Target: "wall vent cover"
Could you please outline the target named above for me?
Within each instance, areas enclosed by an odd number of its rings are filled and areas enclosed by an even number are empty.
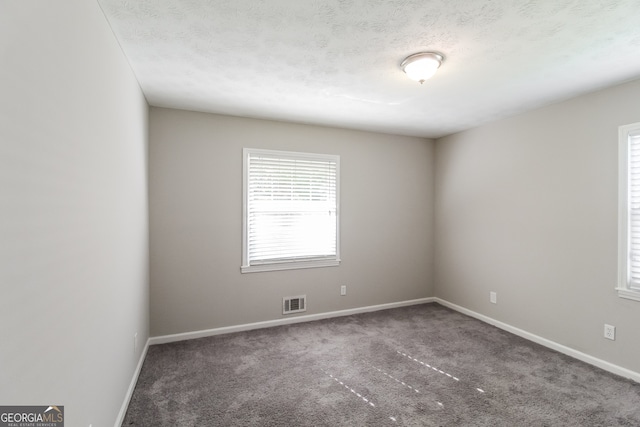
[[[299,295],[301,296],[283,297],[283,314],[290,314],[295,313],[302,312],[306,311],[306,295]]]

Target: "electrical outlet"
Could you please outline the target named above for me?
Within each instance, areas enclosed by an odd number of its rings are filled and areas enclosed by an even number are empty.
[[[606,339],[615,340],[615,326],[614,326],[606,324],[604,326],[604,336]]]
[[[347,291],[347,289],[346,285],[342,285],[340,291],[341,296],[345,296]]]
[[[495,292],[490,292],[490,302],[494,304],[497,304],[497,293]]]

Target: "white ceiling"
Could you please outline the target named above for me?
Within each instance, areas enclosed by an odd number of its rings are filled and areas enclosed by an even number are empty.
[[[435,138],[601,88],[640,77],[640,0],[237,0],[98,0],[124,51],[150,104],[156,106],[333,126]],[[437,75],[422,85],[407,78],[398,66],[407,55],[426,50],[441,52],[446,58]]]

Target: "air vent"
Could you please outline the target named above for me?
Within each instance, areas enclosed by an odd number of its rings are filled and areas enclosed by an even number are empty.
[[[302,296],[286,297],[283,298],[283,314],[290,314],[295,313],[302,312],[306,311],[306,295],[300,295]]]

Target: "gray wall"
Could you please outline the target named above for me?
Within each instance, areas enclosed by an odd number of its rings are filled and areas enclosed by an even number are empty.
[[[5,405],[65,405],[67,426],[113,426],[148,336],[148,230],[146,153],[148,108],[135,79],[96,1],[0,1],[0,218],[0,404]],[[138,350],[134,355],[133,334],[138,332]]]
[[[638,329],[640,322],[640,303],[619,298],[614,290],[617,275],[617,126],[640,121],[640,81],[635,81],[437,140],[435,294],[440,298],[585,353],[640,373]],[[617,326],[617,341],[603,339],[603,323]],[[498,292],[498,305],[489,304],[489,291]]]
[[[309,314],[408,300],[432,296],[433,142],[424,139],[223,116],[166,109],[152,108],[150,114],[150,219],[151,335],[158,336],[282,318],[282,296],[307,294]],[[337,267],[241,274],[242,147],[337,154],[341,156],[341,265]],[[339,289],[343,283],[349,288],[347,296],[340,296]]]

